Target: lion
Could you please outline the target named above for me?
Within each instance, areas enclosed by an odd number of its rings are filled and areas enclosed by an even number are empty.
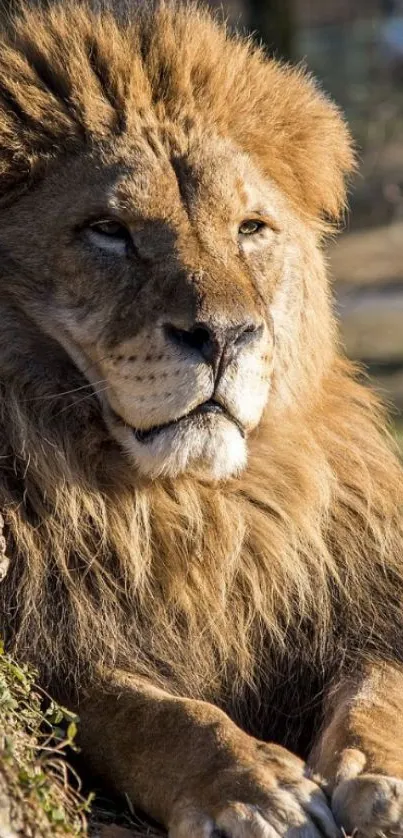
[[[92,773],[166,828],[171,838],[268,838],[288,836],[337,838],[342,828],[364,837],[403,835],[403,623],[402,472],[375,396],[362,385],[339,345],[324,255],[324,240],[345,212],[346,182],[355,165],[350,135],[341,114],[304,70],[282,65],[249,41],[230,33],[205,10],[172,2],[103,8],[70,1],[49,8],[25,9],[4,27],[0,52],[0,242],[1,262],[0,373],[0,498],[9,568],[0,586],[1,632],[12,655],[37,667],[43,687],[80,716],[80,747]]]

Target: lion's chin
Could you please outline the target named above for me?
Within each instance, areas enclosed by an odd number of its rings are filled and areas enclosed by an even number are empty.
[[[163,476],[174,477],[184,473],[191,473],[215,480],[226,479],[236,475],[245,467],[247,458],[247,448],[245,438],[239,427],[225,415],[206,415],[198,418],[186,417],[181,421],[162,427],[157,433],[153,433],[144,439],[139,439],[133,429],[123,423],[108,421],[110,431],[143,476],[154,478]]]

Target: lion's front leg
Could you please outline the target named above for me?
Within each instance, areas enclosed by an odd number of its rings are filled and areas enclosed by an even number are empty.
[[[128,795],[133,803],[165,825],[171,838],[274,838],[292,834],[296,838],[337,838],[337,829],[323,792],[311,778],[304,763],[283,748],[258,741],[242,731],[218,708],[205,702],[175,697],[136,679],[114,675],[110,684],[102,684],[80,705],[80,737],[83,750],[94,769],[119,791]]]
[[[328,782],[332,800],[332,808],[336,821],[349,834],[356,833],[358,838],[374,838],[379,835],[388,836],[403,836],[403,668],[379,664],[368,668],[366,674],[359,679],[346,681],[329,698],[327,723],[313,751],[310,761],[314,771],[318,771]]]

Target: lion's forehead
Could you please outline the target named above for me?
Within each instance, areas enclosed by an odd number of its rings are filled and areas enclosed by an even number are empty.
[[[179,221],[185,212],[208,227],[213,224],[216,231],[223,225],[227,225],[246,212],[259,209],[271,212],[275,218],[288,211],[285,199],[274,184],[259,171],[257,164],[230,139],[214,135],[207,128],[205,133],[200,129],[194,138],[188,136],[184,145],[179,128],[167,142],[165,125],[161,125],[148,132],[133,149],[129,141],[119,151],[118,174],[109,192],[109,201],[112,208],[134,215],[138,222],[164,218]]]

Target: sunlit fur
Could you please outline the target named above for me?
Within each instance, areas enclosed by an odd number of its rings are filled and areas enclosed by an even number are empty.
[[[25,286],[14,293],[25,315],[5,301],[0,326],[1,377],[0,504],[6,523],[11,569],[1,587],[1,631],[18,656],[36,663],[43,681],[66,700],[100,663],[128,667],[183,695],[216,697],[242,694],[242,686],[260,677],[269,682],[279,668],[289,667],[298,691],[298,673],[307,668],[330,679],[340,667],[359,667],[364,657],[401,658],[403,654],[401,484],[401,470],[383,432],[384,421],[371,395],[353,380],[349,364],[338,357],[320,246],[323,215],[337,217],[344,203],[343,177],[353,163],[346,130],[338,114],[302,73],[265,60],[259,50],[228,36],[205,13],[162,5],[150,29],[146,20],[121,30],[110,18],[96,19],[85,8],[66,5],[43,16],[29,12],[0,50],[0,185],[4,223],[22,208],[18,239],[11,251],[2,243],[2,285],[11,284],[15,264],[30,247],[35,266],[36,241],[29,238],[29,198],[64,154],[79,157],[88,144],[121,143],[152,122],[178,124],[183,135],[190,112],[202,132],[207,115],[213,114],[216,131],[235,140],[282,194],[296,220],[299,291],[292,284],[293,271],[272,304],[281,347],[273,376],[273,394],[259,426],[249,435],[247,465],[240,476],[221,483],[192,474],[152,481],[137,474],[105,427],[100,403],[90,396],[81,373],[66,365],[65,351],[43,330],[46,362],[37,358],[39,313],[24,302]],[[83,46],[90,38],[97,77]],[[264,672],[260,653],[265,644]]]

